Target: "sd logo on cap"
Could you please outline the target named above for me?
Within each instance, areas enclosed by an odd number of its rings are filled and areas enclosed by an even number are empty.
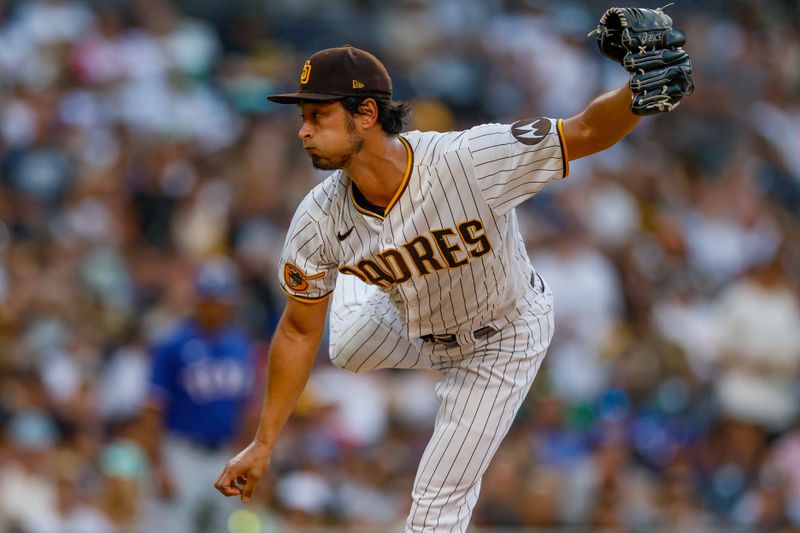
[[[301,72],[298,92],[273,95],[267,98],[271,101],[282,104],[296,104],[302,101],[334,101],[350,96],[372,97],[392,99],[392,84],[391,79],[384,65],[371,53],[345,44],[341,47],[326,49],[315,53],[306,61]],[[313,64],[314,78],[310,78]]]

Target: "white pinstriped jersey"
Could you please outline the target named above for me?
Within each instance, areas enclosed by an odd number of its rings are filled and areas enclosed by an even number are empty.
[[[412,339],[428,334],[468,333],[490,324],[500,329],[514,319],[513,313],[533,272],[518,227],[514,207],[537,192],[548,182],[568,174],[568,159],[560,121],[540,118],[522,120],[512,124],[486,124],[465,131],[444,133],[411,131],[400,135],[408,151],[408,164],[401,186],[388,206],[379,214],[368,208],[350,178],[339,169],[306,196],[292,220],[281,258],[281,287],[289,296],[306,301],[327,298],[334,289],[338,275],[353,275],[385,292],[406,325],[405,333]]]

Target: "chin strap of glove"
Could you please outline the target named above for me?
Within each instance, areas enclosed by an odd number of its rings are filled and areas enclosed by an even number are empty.
[[[687,53],[681,48],[685,41],[684,33],[672,27],[672,19],[662,11],[666,6],[654,10],[641,8],[610,8],[603,15],[598,26],[588,36],[596,36],[599,49],[606,56],[622,65],[631,73],[630,88],[633,95],[631,109],[637,115],[647,115],[670,111],[677,107],[682,98],[693,91],[691,61]]]

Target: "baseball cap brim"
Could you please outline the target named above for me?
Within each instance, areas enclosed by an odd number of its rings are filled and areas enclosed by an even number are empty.
[[[275,103],[282,104],[296,104],[302,101],[328,101],[341,100],[345,96],[327,94],[300,92],[296,92],[294,93],[287,93],[268,96],[267,99]]]

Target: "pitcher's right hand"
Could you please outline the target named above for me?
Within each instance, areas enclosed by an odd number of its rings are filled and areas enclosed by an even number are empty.
[[[243,503],[248,503],[254,492],[257,483],[269,466],[271,451],[270,447],[262,443],[254,441],[228,462],[213,486],[225,496],[240,496]]]

